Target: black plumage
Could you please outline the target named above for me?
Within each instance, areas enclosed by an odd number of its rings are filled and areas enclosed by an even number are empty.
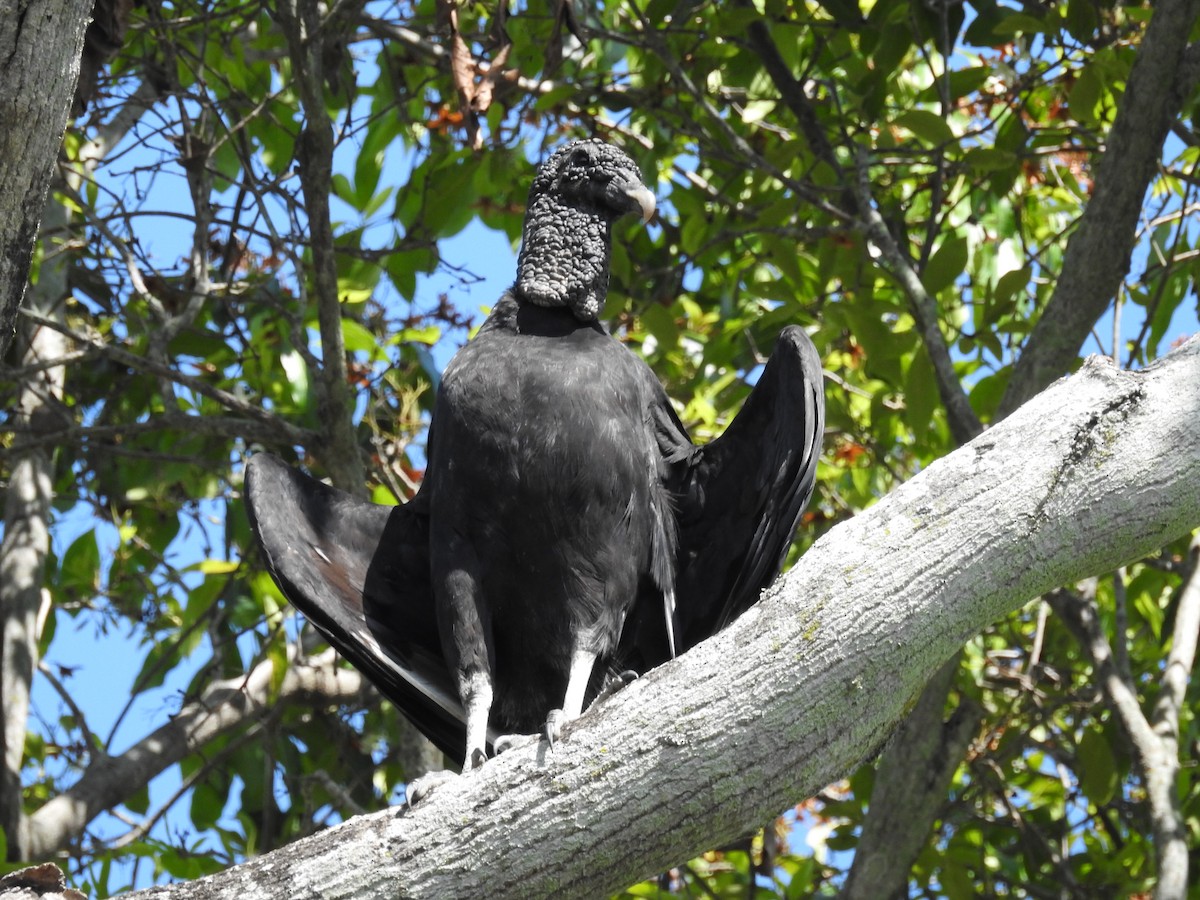
[[[441,749],[471,766],[481,762],[498,735],[546,729],[552,737],[622,670],[645,671],[709,636],[747,608],[777,574],[813,487],[824,417],[820,359],[801,328],[788,326],[740,414],[720,438],[704,446],[693,446],[656,378],[642,360],[606,333],[596,320],[606,297],[612,222],[630,211],[650,217],[654,200],[628,156],[601,141],[581,141],[558,150],[541,166],[531,189],[516,282],[501,298],[477,335],[451,362],[441,383],[431,422],[426,479],[411,502],[393,509],[372,505],[321,484],[264,453],[250,459],[246,488],[251,518],[269,568],[286,596]]]

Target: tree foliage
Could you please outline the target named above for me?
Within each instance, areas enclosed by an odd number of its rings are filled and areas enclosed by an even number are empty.
[[[1093,351],[1138,368],[1195,326],[1196,188],[1196,2],[1165,0],[1152,7],[1080,0],[1014,7],[993,3],[630,0],[601,6],[419,3],[179,2],[138,6],[97,96],[66,137],[20,328],[0,385],[0,469],[8,488],[3,556],[28,517],[47,516],[53,543],[22,563],[50,604],[35,639],[39,681],[59,696],[29,720],[20,772],[21,823],[6,835],[10,860],[68,857],[71,882],[100,897],[152,878],[191,879],[361,811],[386,806],[428,760],[393,710],[356,682],[316,689],[301,676],[312,646],[255,558],[240,494],[244,458],[261,446],[382,503],[410,497],[423,469],[422,439],[441,363],[493,299],[468,289],[495,266],[468,246],[486,228],[517,241],[534,162],[566,138],[597,133],[626,147],[657,191],[661,213],[651,227],[623,226],[616,240],[607,317],[617,335],[652,363],[697,439],[720,433],[783,324],[804,323],[825,359],[829,426],[818,488],[795,552],[1019,405]],[[1168,657],[1190,612],[1197,552],[1186,542],[1027,607],[971,641],[926,707],[961,738],[909,859],[891,861],[865,837],[887,804],[871,765],[736,848],[724,847],[629,892],[643,897],[671,887],[788,896],[854,890],[846,871],[878,857],[916,895],[1130,895],[1150,888],[1163,847],[1145,759],[1109,684],[1126,684],[1154,722]],[[142,663],[129,703],[171,684],[183,693],[131,749],[94,730],[73,695],[72,668],[103,678],[103,661],[62,656],[58,648],[77,632],[120,634]],[[1200,787],[1193,783],[1196,726],[1187,703],[1179,704],[1174,805],[1191,847],[1200,835]],[[214,723],[199,714],[252,680],[264,698]],[[26,509],[13,499],[41,476],[51,488],[52,510]],[[1114,683],[1106,671],[1080,621],[1098,622],[1115,663]],[[180,788],[151,802],[150,779],[177,770]]]

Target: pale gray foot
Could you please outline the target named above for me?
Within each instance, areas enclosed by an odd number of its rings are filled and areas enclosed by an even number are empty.
[[[636,680],[640,675],[634,670],[625,670],[614,677],[610,678],[601,689],[590,706],[594,706],[606,700]]]
[[[579,717],[582,711],[584,695],[595,663],[596,653],[591,651],[577,649],[573,653],[564,700],[562,708],[550,711],[543,729],[542,734],[551,749],[562,739],[563,729],[567,723]]]
[[[532,743],[538,739],[538,735],[524,734],[505,734],[497,737],[492,743],[494,755],[499,755],[510,750]]]
[[[427,773],[413,780],[408,786],[406,793],[406,806],[411,808],[426,797],[436,788],[461,776],[447,770],[439,770]]]

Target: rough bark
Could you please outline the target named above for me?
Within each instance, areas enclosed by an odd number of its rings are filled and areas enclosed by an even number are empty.
[[[581,896],[608,893],[744,832],[847,773],[877,750],[930,676],[976,631],[1053,587],[1143,556],[1200,523],[1200,339],[1192,341],[1160,363],[1139,373],[1122,372],[1097,359],[967,446],[935,463],[874,507],[829,533],[754,607],[726,631],[644,677],[576,722],[553,751],[532,740],[437,790],[413,810],[366,815],[203,881],[139,892],[138,898],[457,896]]]
[[[0,359],[4,358],[13,337],[17,311],[28,282],[34,244],[50,181],[77,81],[84,31],[93,0],[0,0]]]
[[[1200,12],[1200,0],[1163,0],[1154,5],[1154,13],[1139,46],[1114,123],[1107,136],[1105,149],[1096,167],[1093,194],[1068,244],[1055,290],[1030,335],[1015,366],[997,415],[1004,416],[1070,369],[1096,321],[1113,301],[1123,277],[1127,274],[1143,198],[1160,161],[1164,139],[1185,98],[1195,91],[1197,66],[1184,64],[1188,38]]]

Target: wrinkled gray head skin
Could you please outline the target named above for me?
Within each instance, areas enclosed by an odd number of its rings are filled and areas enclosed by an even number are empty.
[[[625,214],[636,211],[646,221],[654,213],[654,196],[643,184],[637,166],[619,149],[596,139],[572,142],[553,153],[540,167],[531,188],[519,258],[515,291],[521,299],[541,306],[568,306],[580,321],[594,321],[600,314],[607,292],[612,223]]]

